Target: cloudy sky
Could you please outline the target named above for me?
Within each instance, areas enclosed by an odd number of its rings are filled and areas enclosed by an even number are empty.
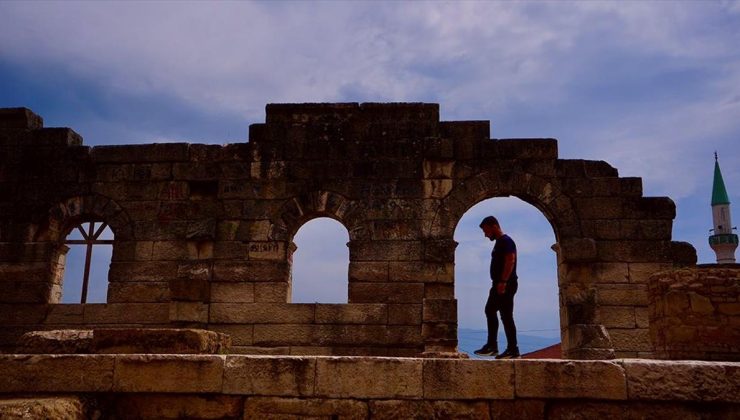
[[[740,1],[654,2],[285,2],[4,2],[0,2],[0,106],[28,106],[45,118],[46,126],[70,126],[83,135],[87,145],[173,141],[220,143],[246,141],[248,124],[263,121],[266,102],[419,101],[440,103],[443,120],[490,119],[493,137],[557,137],[562,157],[606,160],[619,169],[622,176],[642,176],[646,195],[671,196],[679,206],[673,238],[694,243],[702,263],[714,261],[705,239],[711,226],[710,199],[714,149],[718,151],[731,200],[737,200],[740,174]],[[515,199],[496,199],[471,209],[458,227],[457,289],[462,327],[484,326],[480,296],[485,291],[487,255],[491,246],[477,232],[478,217],[495,212],[520,246],[523,289],[519,292],[516,313],[522,330],[557,329],[557,299],[552,230],[540,213]],[[334,250],[303,246],[296,258],[296,279],[345,277],[346,232],[318,220],[299,231],[297,244],[340,243]],[[336,296],[305,296],[296,285],[296,300],[333,300]],[[329,289],[317,283],[307,290]]]

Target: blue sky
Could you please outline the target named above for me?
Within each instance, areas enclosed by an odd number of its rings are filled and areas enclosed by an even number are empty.
[[[702,263],[715,259],[705,242],[711,224],[710,199],[714,149],[718,151],[730,199],[737,200],[740,174],[740,1],[654,2],[234,2],[24,2],[0,1],[0,106],[28,106],[45,118],[46,126],[70,126],[84,136],[87,145],[176,141],[219,143],[246,141],[248,124],[263,121],[266,102],[358,101],[413,101],[440,102],[443,120],[490,119],[493,137],[557,137],[561,157],[607,160],[624,176],[642,176],[646,195],[673,197],[678,207],[673,238],[694,243]],[[530,207],[513,199],[488,202],[468,214],[497,213],[516,239],[537,244],[521,256],[538,269],[527,274],[543,295],[521,291],[516,312],[522,329],[557,328],[557,303],[553,256],[548,243],[552,231],[539,213],[529,214]],[[467,261],[457,284],[462,326],[482,327],[482,310],[477,310],[480,285],[486,282],[484,255],[489,245],[480,238],[472,215],[458,229],[458,261]],[[322,267],[307,265],[305,270],[338,275],[343,249],[321,251]],[[328,230],[306,226],[307,243],[318,243],[309,234]],[[329,237],[343,246],[341,227]],[[550,308],[549,316],[540,312],[543,305]]]

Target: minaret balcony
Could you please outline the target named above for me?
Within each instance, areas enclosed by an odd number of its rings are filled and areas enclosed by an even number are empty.
[[[738,234],[717,234],[709,237],[709,245],[729,244],[733,244],[738,245]]]

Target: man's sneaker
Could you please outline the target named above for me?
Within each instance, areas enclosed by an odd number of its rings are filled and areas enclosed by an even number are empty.
[[[474,354],[482,356],[495,356],[498,354],[498,350],[497,346],[490,346],[486,344],[481,348],[479,349],[474,351]]]
[[[512,348],[508,348],[502,353],[497,356],[496,355],[496,359],[506,359],[519,358],[520,354],[517,346]]]

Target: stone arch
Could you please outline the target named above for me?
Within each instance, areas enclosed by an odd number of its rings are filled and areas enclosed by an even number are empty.
[[[350,241],[367,239],[368,233],[364,223],[362,205],[336,192],[319,190],[297,196],[287,200],[280,209],[277,216],[272,222],[270,233],[270,240],[291,241],[298,229],[309,220],[320,217],[328,217],[338,221],[348,229]]]
[[[98,219],[106,222],[114,233],[117,240],[133,240],[133,229],[131,219],[122,207],[113,200],[102,195],[94,194],[83,196],[75,196],[62,201],[48,210],[48,240],[58,243],[63,240],[70,229],[77,223],[86,219]]]
[[[283,245],[285,250],[282,256],[287,262],[289,268],[287,274],[288,293],[290,297],[292,286],[292,272],[293,254],[297,248],[293,240],[295,235],[304,224],[313,219],[321,217],[327,217],[337,221],[348,231],[350,241],[348,246],[354,241],[366,239],[367,233],[362,215],[361,205],[341,194],[332,191],[318,190],[293,197],[285,201],[278,211],[276,218],[272,220],[269,235],[270,241]]]
[[[488,198],[498,197],[515,196],[532,205],[543,213],[552,226],[558,242],[566,238],[579,237],[581,232],[580,225],[570,197],[563,192],[557,182],[527,173],[509,173],[503,174],[496,170],[490,170],[479,174],[459,183],[441,202],[434,215],[425,236],[433,238],[452,238],[458,222],[465,212],[476,204]]]
[[[65,238],[76,225],[82,222],[97,220],[104,221],[114,234],[115,242],[113,246],[115,251],[115,243],[133,239],[133,227],[130,217],[120,205],[110,198],[96,194],[80,196],[74,196],[61,201],[51,207],[46,214],[46,220],[42,229],[37,230],[37,241],[46,242],[50,249],[50,266],[48,282],[51,286],[52,292],[48,298],[48,303],[58,303],[61,298],[63,273],[66,264],[65,257],[69,248],[64,244]]]
[[[478,174],[462,182],[442,200],[426,233],[429,238],[448,243],[448,248],[455,250],[456,242],[452,239],[458,223],[466,211],[487,198],[514,196],[532,205],[543,213],[552,227],[556,238],[556,243],[553,248],[557,255],[557,267],[566,266],[568,262],[582,259],[583,248],[595,247],[593,239],[583,237],[579,218],[572,200],[568,193],[562,189],[557,179],[548,179],[525,172],[503,172],[493,169]],[[607,329],[596,321],[594,296],[595,290],[592,284],[569,281],[558,269],[558,281],[562,348],[565,355],[572,358],[611,358],[615,354]]]

